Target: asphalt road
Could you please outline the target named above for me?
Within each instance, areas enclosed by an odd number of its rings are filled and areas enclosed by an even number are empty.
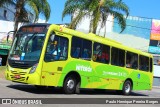
[[[58,88],[50,88],[39,90],[33,86],[25,84],[11,82],[0,78],[0,98],[34,98],[39,99],[37,98],[73,98],[72,100],[73,102],[75,98],[103,98],[105,99],[112,98],[127,98],[125,99],[134,98],[155,98],[160,98],[160,89],[159,87],[155,87],[150,91],[144,90],[146,91],[136,91],[132,92],[130,96],[126,96],[117,94],[115,91],[107,90],[102,92],[98,90],[97,91],[93,90],[81,90],[81,94],[77,94],[67,95],[63,94],[61,90]],[[133,106],[146,107],[156,107],[160,105],[158,104],[128,104],[91,104],[85,104],[84,106],[83,102],[84,101],[84,103],[88,101],[82,100],[80,103],[83,103],[81,104],[58,104],[50,105],[48,104],[47,106],[54,106],[58,107],[62,106],[69,107],[79,107],[83,106],[92,107],[99,107],[104,106],[102,107],[109,106],[116,107],[116,106],[120,107],[124,107],[128,106],[133,107]],[[4,107],[4,106],[8,107],[13,106],[17,107],[23,105],[0,105],[0,107],[2,106]],[[37,106],[37,107],[41,106],[45,106],[47,105],[24,105],[27,106]],[[96,102],[96,99],[94,99],[92,103]],[[67,99],[66,100],[67,103]]]

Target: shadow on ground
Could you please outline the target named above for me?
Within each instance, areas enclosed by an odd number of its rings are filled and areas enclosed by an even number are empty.
[[[37,94],[64,94],[62,88],[49,87],[45,88],[36,88],[35,86],[22,84],[17,84],[19,85],[8,85],[7,87],[18,90],[23,91],[30,93]],[[115,91],[111,90],[99,90],[95,89],[97,90],[91,89],[81,89],[80,93],[81,91],[80,95],[121,95],[123,94],[119,94]],[[141,93],[132,92],[130,96],[149,96]]]

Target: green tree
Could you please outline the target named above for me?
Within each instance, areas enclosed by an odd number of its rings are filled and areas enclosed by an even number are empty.
[[[44,16],[46,21],[48,21],[48,20],[50,16],[51,11],[50,6],[47,0],[0,0],[0,6],[4,6],[5,5],[7,6],[11,4],[15,3],[16,7],[16,10],[14,18],[15,23],[14,27],[14,31],[17,31],[18,26],[19,22],[24,22],[28,21],[28,15],[30,12],[26,9],[28,8],[32,13],[33,15],[34,13],[35,17],[33,20],[35,23],[38,19],[40,14]]]
[[[106,22],[109,14],[113,15],[114,17],[118,22],[121,27],[122,31],[121,32],[125,29],[126,25],[126,18],[129,14],[129,9],[127,5],[121,0],[67,0],[65,4],[65,8],[64,8],[62,16],[62,20],[67,15],[71,15],[72,17],[72,18],[71,22],[69,26],[71,29],[75,29],[78,24],[82,21],[82,19],[86,17],[90,17],[91,19],[90,23],[90,27],[89,31],[93,33],[96,33],[99,22],[101,25],[100,29],[101,28],[106,26]],[[125,15],[126,17],[123,16]]]

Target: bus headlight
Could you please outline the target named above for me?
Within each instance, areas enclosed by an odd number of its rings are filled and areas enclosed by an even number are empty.
[[[36,64],[33,66],[32,67],[29,73],[30,74],[34,73],[36,69],[38,64]]]

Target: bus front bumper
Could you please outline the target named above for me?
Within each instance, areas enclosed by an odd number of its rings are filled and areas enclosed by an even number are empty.
[[[7,69],[5,72],[5,77],[6,79],[14,82],[18,82],[28,84],[36,85],[40,85],[40,75],[36,72],[32,73],[34,74],[29,74],[28,72],[20,70],[17,69],[17,70],[12,71],[14,70],[8,71]]]

